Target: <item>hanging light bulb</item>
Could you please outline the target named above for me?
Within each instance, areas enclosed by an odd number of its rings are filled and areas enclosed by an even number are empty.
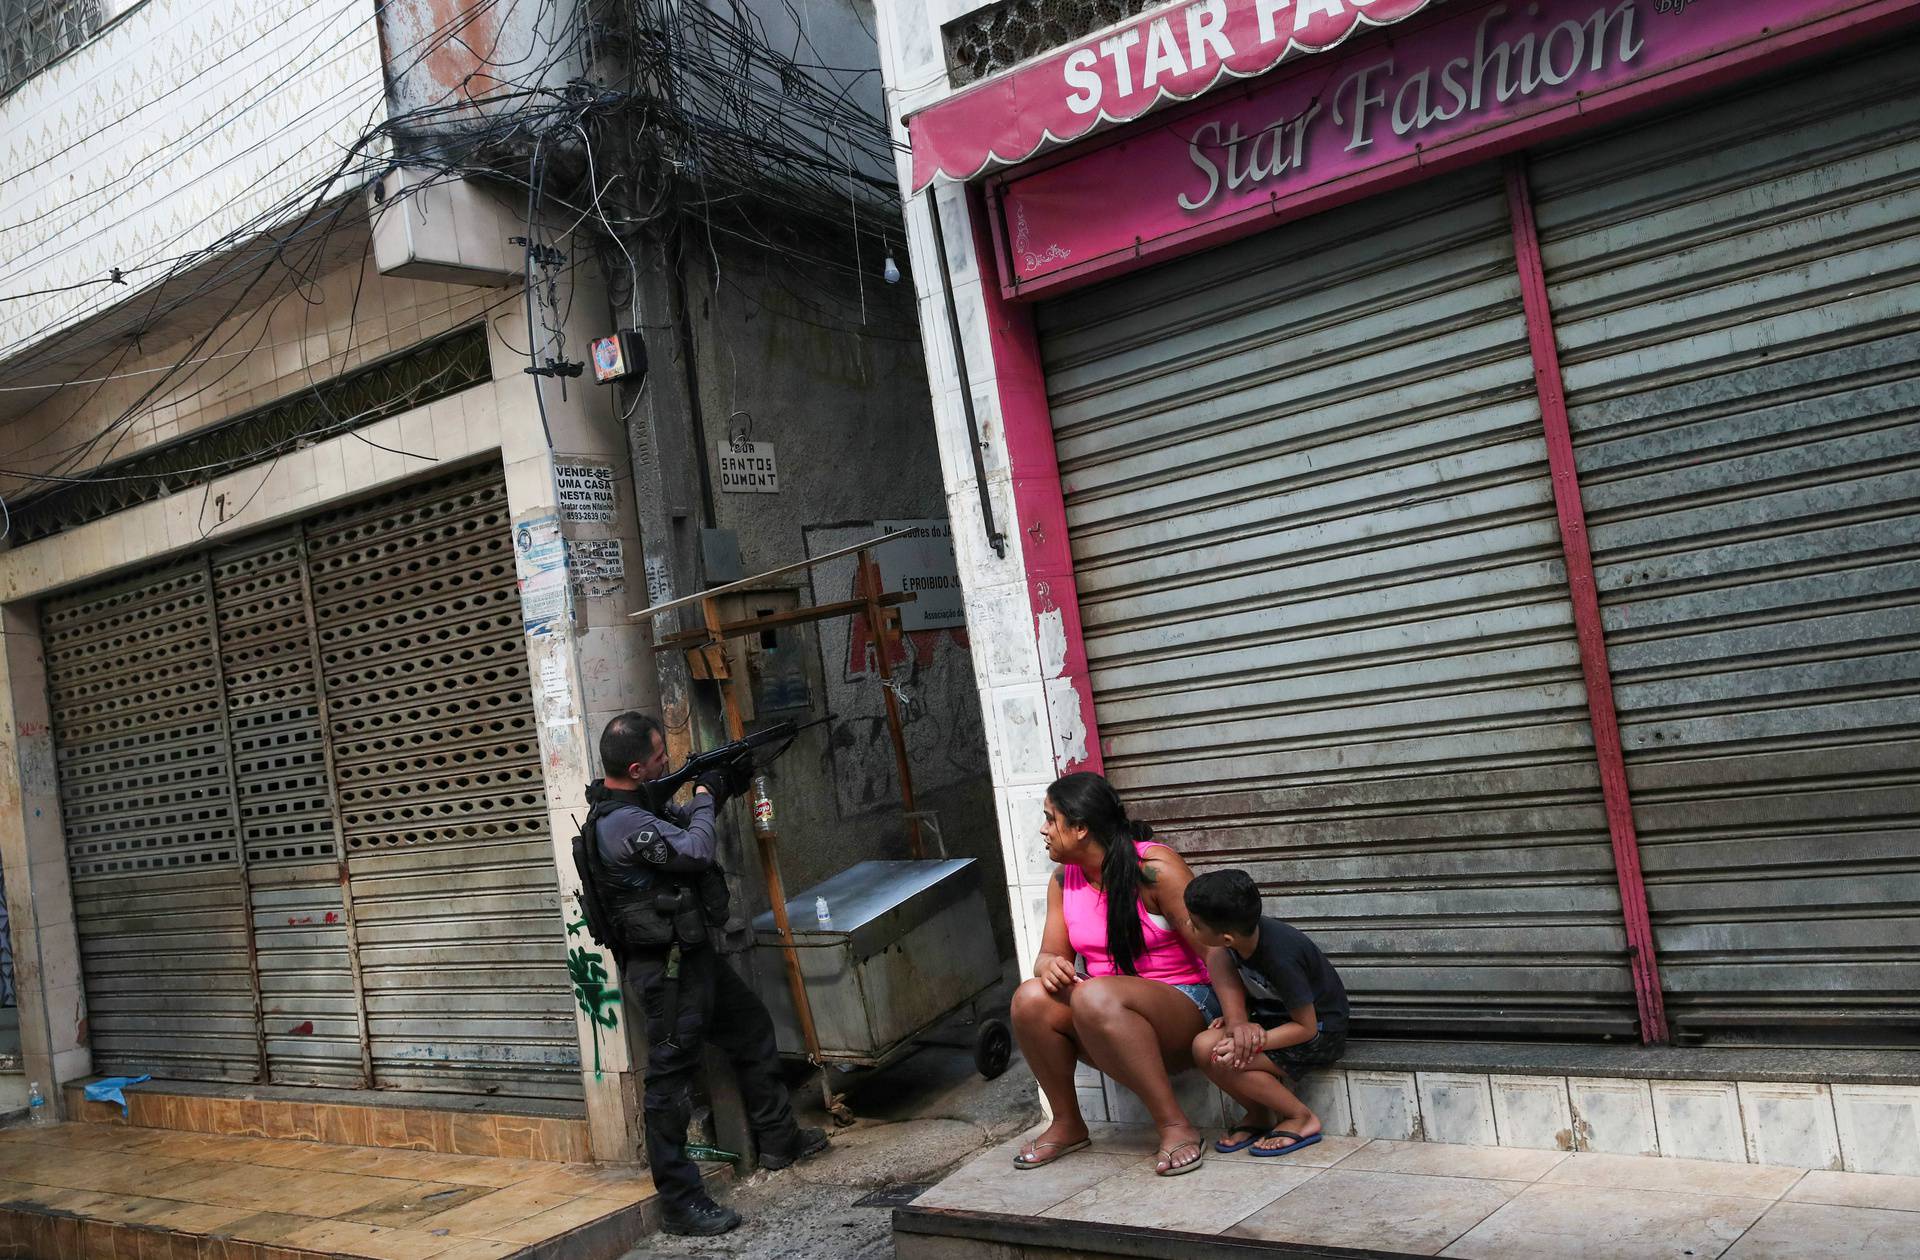
[[[890,285],[899,283],[901,276],[901,271],[893,257],[889,254],[885,260],[883,271],[883,279]]]

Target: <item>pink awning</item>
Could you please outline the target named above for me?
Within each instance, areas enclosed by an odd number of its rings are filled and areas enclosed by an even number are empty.
[[[1130,22],[1104,30],[908,116],[915,193],[938,176],[965,181],[991,167],[1019,164],[1044,149],[1072,142],[1101,127],[1135,119],[1164,104],[1194,99],[1227,79],[1243,80],[1262,74],[1289,58],[1332,49],[1360,30],[1398,23],[1428,7],[1434,0],[1187,0],[1155,9]]]

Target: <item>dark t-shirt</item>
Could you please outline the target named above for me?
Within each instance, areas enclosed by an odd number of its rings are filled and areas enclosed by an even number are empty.
[[[1313,941],[1298,929],[1271,916],[1261,916],[1257,945],[1249,957],[1234,955],[1240,975],[1248,990],[1250,1014],[1256,1021],[1268,1026],[1284,1021],[1286,1011],[1311,1003],[1326,1032],[1344,1031],[1348,1026],[1349,1002],[1339,974]]]

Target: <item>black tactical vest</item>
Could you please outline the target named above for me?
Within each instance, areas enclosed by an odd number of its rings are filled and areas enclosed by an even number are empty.
[[[663,835],[643,827],[636,837],[636,848],[645,866],[610,869],[599,846],[599,822],[623,807],[635,807],[657,818],[656,807],[647,791],[612,789],[596,782],[589,791],[591,807],[575,851],[587,858],[582,883],[591,882],[622,949],[704,944],[726,921],[729,898],[724,876],[716,865],[693,875],[664,869],[675,853]]]

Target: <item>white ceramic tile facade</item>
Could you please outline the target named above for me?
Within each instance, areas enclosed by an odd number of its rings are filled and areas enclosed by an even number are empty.
[[[1045,887],[1056,868],[1047,856],[1042,831],[1046,789],[1038,785],[1007,790],[1005,847],[1008,857],[1008,877],[1020,885]]]
[[[1332,1136],[1351,1136],[1354,1132],[1354,1120],[1348,1093],[1347,1072],[1336,1069],[1308,1073],[1298,1082],[1297,1095],[1321,1120],[1323,1133]]]
[[[1197,1071],[1186,1071],[1172,1078],[1175,1097],[1190,1121],[1204,1130],[1218,1129],[1223,1123],[1220,1095],[1209,1080]],[[1152,1115],[1138,1097],[1115,1080],[1108,1078],[1104,1082],[1109,1118],[1115,1122],[1129,1124],[1153,1124]]]
[[[1839,1139],[1845,1168],[1850,1171],[1920,1175],[1920,1087],[1907,1085],[1885,1086],[1835,1085],[1832,1090]]]
[[[1565,1150],[1573,1150],[1573,1127],[1566,1079],[1558,1077],[1498,1075],[1490,1078],[1498,1145],[1511,1147]]]
[[[1738,1089],[1749,1160],[1753,1163],[1826,1170],[1842,1168],[1841,1155],[1831,1089],[1823,1084],[1769,1083],[1740,1082]]]
[[[1490,1146],[1497,1144],[1493,1101],[1488,1078],[1485,1074],[1422,1073],[1416,1073],[1423,1136],[1426,1141]]]
[[[1056,776],[1051,734],[1043,688],[1024,685],[992,689],[991,724],[998,734],[996,742],[1001,780],[1007,786],[1049,784]]]
[[[1020,888],[1015,891],[1020,912],[1016,917],[1016,930],[1020,938],[1019,974],[1029,976],[1043,939],[1047,913],[1047,893],[1045,889]]]
[[[1650,1083],[1657,1135],[1661,1153],[1673,1157],[1745,1163],[1748,1158],[1736,1085],[1730,1082],[1656,1081]]]
[[[1423,1136],[1416,1079],[1412,1073],[1349,1071],[1346,1075],[1355,1136],[1366,1138],[1385,1138],[1395,1140],[1418,1140]]]
[[[1040,682],[1039,662],[1029,596],[1024,582],[999,586],[968,589],[967,594],[970,641],[978,644],[980,676],[987,687]]]
[[[1639,1155],[1660,1153],[1649,1084],[1645,1081],[1613,1078],[1571,1078],[1568,1083],[1576,1150]]]

